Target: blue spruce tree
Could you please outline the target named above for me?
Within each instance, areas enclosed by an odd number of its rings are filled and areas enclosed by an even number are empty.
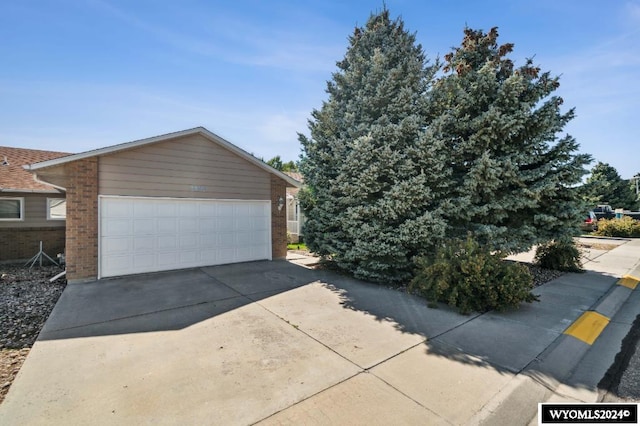
[[[529,60],[518,68],[508,57],[513,48],[512,44],[498,45],[496,27],[487,33],[466,28],[462,45],[445,56],[444,75],[437,81],[429,95],[431,120],[427,134],[444,145],[451,174],[447,181],[448,237],[464,238],[469,231],[484,247],[505,252],[525,251],[533,245],[553,240],[565,240],[576,233],[584,211],[576,186],[586,172],[585,167],[591,160],[590,155],[578,154],[578,143],[569,135],[557,136],[574,116],[573,108],[563,114],[560,109],[563,99],[552,94],[559,86],[559,79],[543,72]]]
[[[309,125],[310,137],[300,135],[303,152],[300,166],[307,188],[301,197],[306,216],[305,237],[308,247],[359,278],[380,282],[406,283],[411,275],[413,257],[428,252],[444,234],[446,226],[437,200],[447,178],[447,164],[443,157],[445,151],[437,146],[442,142],[425,137],[424,129],[427,125],[427,93],[436,68],[429,66],[421,47],[416,44],[415,36],[406,31],[401,19],[391,20],[387,9],[371,16],[364,27],[355,27],[347,52],[327,86],[328,98],[319,110],[314,110]]]

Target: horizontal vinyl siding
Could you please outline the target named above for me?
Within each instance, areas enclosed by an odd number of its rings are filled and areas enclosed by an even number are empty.
[[[270,199],[270,177],[268,173],[200,135],[193,135],[101,157],[99,165],[99,194],[106,195],[231,199],[262,200]]]
[[[24,220],[20,221],[0,221],[0,228],[23,228],[46,227],[65,227],[65,220],[47,220],[47,198],[64,198],[64,195],[55,194],[34,196],[33,194],[15,193],[5,195],[10,198],[24,198]]]

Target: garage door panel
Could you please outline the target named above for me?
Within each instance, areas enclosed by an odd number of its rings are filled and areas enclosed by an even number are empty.
[[[256,258],[261,258],[265,256],[269,256],[270,247],[268,248],[264,246],[254,246],[251,248],[252,252],[251,257]]]
[[[222,248],[233,248],[235,244],[234,245],[235,239],[235,234],[232,232],[220,232],[218,235],[218,246]]]
[[[255,218],[249,217],[238,217],[236,220],[235,225],[235,229],[239,231],[250,230],[252,230],[253,226],[253,219]]]
[[[191,266],[197,264],[199,251],[195,250],[181,250],[178,255],[179,255],[180,262],[181,264],[185,264],[187,266]]]
[[[229,263],[233,263],[236,258],[235,249],[229,248],[225,248],[227,249],[220,249],[218,252],[218,257],[221,264]]]
[[[268,228],[270,224],[265,222],[262,218],[255,217],[251,217],[250,225],[249,229],[253,231],[266,231]]]
[[[179,238],[179,249],[182,250],[190,249],[195,248],[199,246],[199,235],[197,234],[192,234],[188,235],[181,235]]]
[[[128,254],[126,255],[113,255],[103,258],[103,267],[115,273],[125,274],[132,268],[133,262],[133,258]]]
[[[218,210],[217,205],[210,203],[206,202],[202,202],[198,204],[199,210],[199,217],[213,217],[218,215]]]
[[[238,201],[142,198],[130,197],[101,197],[100,273],[102,277],[238,262],[271,258],[270,225],[270,203],[266,201]]]
[[[131,253],[133,248],[133,239],[130,237],[111,237],[103,239],[102,244],[102,253],[109,255],[115,255],[120,254]]]
[[[159,217],[176,217],[178,214],[177,208],[179,207],[175,203],[167,201],[163,201],[161,202],[157,202],[155,206],[155,215]]]
[[[160,252],[156,254],[156,258],[159,265],[164,265],[167,267],[166,270],[173,269],[178,269],[179,265],[179,259],[174,250],[170,252]]]
[[[154,218],[148,218],[144,219],[135,219],[133,223],[133,234],[137,236],[150,235],[155,235],[156,231],[157,224]]]
[[[157,227],[156,232],[159,234],[167,234],[174,235],[177,233],[178,227],[176,218],[156,218]]]
[[[197,202],[190,202],[184,203],[179,204],[178,211],[178,217],[197,217],[199,214],[199,206]]]
[[[187,219],[180,218],[178,224],[179,222],[178,230],[179,228],[180,233],[191,232],[197,232],[199,227],[199,223],[198,218],[185,218]]]
[[[130,235],[132,231],[132,221],[129,219],[110,219],[103,222],[102,225],[105,233],[111,236]]]
[[[133,266],[138,270],[146,272],[152,271],[154,266],[156,262],[155,255],[146,253],[144,254],[137,254],[133,257],[134,261],[133,262]]]
[[[210,233],[215,233],[216,229],[217,221],[215,217],[206,217],[204,218],[200,218],[199,221],[199,229],[201,233],[209,234]]]
[[[245,232],[239,232],[236,234],[236,238],[235,245],[239,247],[250,247],[254,242],[253,233],[248,231],[243,231]]]
[[[233,217],[218,216],[217,221],[217,231],[222,232],[233,230],[235,226],[235,221]]]
[[[121,217],[130,218],[132,215],[133,209],[133,205],[125,201],[119,200],[118,201],[104,205],[101,207],[104,211],[108,217],[115,218]]]
[[[211,264],[216,264],[218,257],[218,250],[214,249],[210,249],[210,250],[205,249],[200,252],[201,258],[201,259],[204,263]]]
[[[134,252],[138,253],[143,252],[153,252],[156,247],[156,236],[143,236],[145,237],[136,236],[133,240],[134,248]]]
[[[152,204],[135,203],[133,206],[134,216],[136,218],[152,218],[156,216],[156,205]]]
[[[217,236],[214,234],[205,234],[200,236],[200,247],[203,249],[216,249],[218,246],[217,240]]]

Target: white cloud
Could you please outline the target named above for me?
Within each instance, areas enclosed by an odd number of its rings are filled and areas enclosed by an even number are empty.
[[[625,6],[625,14],[628,18],[630,20],[635,23],[640,23],[640,1],[628,1]]]
[[[259,126],[259,130],[264,137],[266,142],[280,142],[295,139],[297,133],[301,128],[301,121],[304,126],[304,119],[301,120],[300,117],[296,117],[284,114],[277,114],[265,117],[263,123]]]
[[[335,70],[335,60],[343,53],[345,40],[333,41],[327,35],[333,33],[332,28],[327,28],[320,34],[311,35],[302,31],[285,30],[281,28],[276,30],[251,21],[246,16],[242,19],[235,19],[230,15],[225,15],[223,20],[219,15],[199,16],[204,30],[197,25],[189,27],[190,33],[186,33],[185,29],[179,30],[168,28],[159,24],[153,24],[132,13],[117,7],[105,0],[93,0],[92,4],[124,23],[151,35],[160,41],[180,50],[194,54],[216,58],[232,63],[290,70],[327,72]],[[297,25],[290,28],[302,28]],[[199,30],[199,34],[194,33]]]

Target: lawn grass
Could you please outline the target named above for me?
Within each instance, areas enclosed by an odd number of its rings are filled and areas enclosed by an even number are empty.
[[[303,250],[308,251],[308,250],[307,246],[303,243],[291,243],[293,244],[288,244],[287,247],[288,250]]]

